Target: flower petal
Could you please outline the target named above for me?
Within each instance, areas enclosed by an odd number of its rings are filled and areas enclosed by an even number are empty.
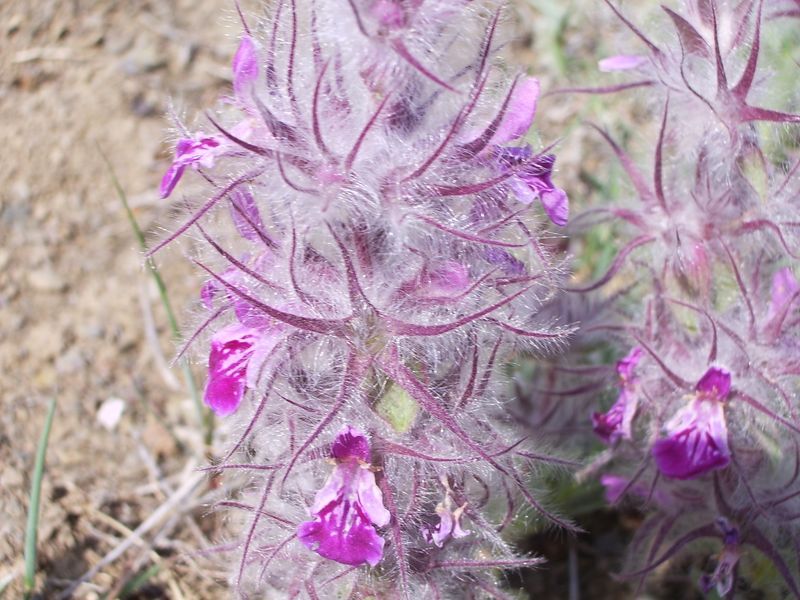
[[[247,95],[248,88],[258,78],[258,58],[255,44],[250,36],[244,35],[234,56],[232,65],[233,75],[233,86],[236,97],[243,103],[249,102]]]
[[[726,370],[719,367],[710,367],[701,378],[694,389],[698,394],[718,400],[725,400],[731,391],[731,374]]]
[[[231,200],[230,211],[233,222],[237,230],[242,237],[251,241],[258,241],[260,238],[253,226],[263,230],[263,223],[257,206],[252,194],[249,191],[238,189],[230,193]]]
[[[628,70],[636,68],[644,64],[648,61],[648,57],[641,55],[616,55],[614,56],[608,57],[599,61],[598,66],[600,71],[605,72],[610,72]]]
[[[569,213],[569,205],[567,193],[557,187],[551,191],[544,192],[541,196],[541,201],[545,211],[550,219],[555,225],[563,227],[567,224]]]
[[[634,370],[643,356],[643,351],[641,347],[635,346],[630,350],[628,354],[617,362],[616,369],[619,376],[623,381],[630,381],[633,377]]]
[[[508,104],[506,112],[493,137],[491,143],[496,144],[501,144],[518,139],[526,134],[532,124],[536,111],[540,88],[538,80],[532,77],[526,77],[516,85]]]
[[[201,164],[207,167],[213,166],[214,159],[217,153],[217,149],[221,143],[213,137],[205,137],[197,140],[183,138],[177,141],[174,160],[162,179],[160,187],[160,195],[162,199],[169,196],[181,178],[186,167],[190,165]]]
[[[596,413],[592,414],[593,431],[608,444],[612,444],[621,439],[632,439],[632,424],[638,405],[638,398],[631,388],[623,387],[615,404],[605,413]]]
[[[352,458],[365,462],[369,462],[370,456],[369,442],[365,434],[358,429],[352,426],[347,426],[339,433],[332,444],[331,451],[333,458],[341,460]]]
[[[667,508],[673,506],[674,502],[668,494],[659,488],[652,490],[647,486],[640,483],[634,483],[632,486],[629,478],[612,474],[605,474],[600,477],[600,482],[605,489],[605,497],[608,503],[613,504],[617,503],[622,497],[623,492],[631,496],[637,497],[643,500],[654,501],[660,508]]]
[[[185,165],[173,163],[164,174],[160,186],[160,198],[163,199],[167,198],[171,193],[181,178],[185,169]]]
[[[356,474],[356,490],[358,501],[365,514],[371,522],[380,527],[388,525],[390,521],[391,516],[388,510],[384,507],[382,493],[375,481],[374,473],[367,466],[362,466]]]
[[[503,148],[498,153],[498,164],[501,171],[517,169],[517,175],[510,177],[510,187],[520,201],[526,204],[538,197],[551,221],[558,226],[563,226],[567,224],[569,212],[568,196],[565,192],[553,184],[551,177],[555,161],[555,156],[551,154],[533,155],[529,148]]]
[[[237,323],[226,327],[217,332],[211,339],[211,347],[209,359],[208,378],[204,399],[206,404],[218,415],[223,416],[234,412],[240,403],[245,389],[245,375],[252,352],[259,335],[258,331],[244,326]]]
[[[336,437],[331,450],[337,464],[327,481],[317,493],[311,509],[314,518],[298,526],[298,537],[305,546],[324,557],[341,563],[356,566],[364,564],[376,565],[382,558],[384,541],[377,533],[373,524],[383,526],[389,523],[390,514],[383,505],[382,494],[375,481],[375,476],[366,461],[369,457],[369,445],[366,436],[356,428],[348,426]]]
[[[617,441],[621,437],[621,429],[623,418],[625,405],[618,400],[606,413],[600,413],[596,412],[592,414],[592,422],[593,430],[606,444],[611,444]]]
[[[678,412],[667,425],[668,437],[658,440],[654,445],[652,451],[659,470],[667,477],[684,480],[698,477],[711,470],[722,468],[728,465],[730,458],[727,437],[727,427],[724,416],[724,406],[721,402],[698,397]]]
[[[384,540],[376,532],[360,505],[348,498],[343,498],[331,503],[312,520],[302,523],[297,530],[298,538],[306,547],[324,557],[343,564],[358,566],[366,563],[374,566],[382,559]]]
[[[427,527],[423,528],[422,532],[427,541],[441,548],[448,539],[458,539],[470,535],[472,531],[462,530],[460,523],[460,519],[467,504],[453,511],[452,504],[449,494],[443,503],[441,503],[437,506],[436,511],[440,522],[434,527]]]
[[[532,203],[538,196],[537,192],[530,187],[526,182],[516,177],[512,177],[509,182],[511,188],[518,201],[527,205]]]

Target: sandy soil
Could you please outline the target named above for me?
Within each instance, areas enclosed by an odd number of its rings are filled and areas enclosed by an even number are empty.
[[[167,102],[193,107],[209,106],[225,84],[236,25],[230,3],[224,0],[154,2],[97,0],[14,0],[0,3],[0,133],[4,156],[0,163],[0,396],[3,402],[0,418],[0,577],[21,574],[23,536],[31,465],[47,402],[55,395],[58,405],[48,453],[40,533],[40,570],[48,574],[48,598],[63,580],[76,579],[162,503],[181,478],[181,469],[200,446],[193,407],[185,394],[178,370],[166,371],[164,358],[174,352],[155,290],[144,269],[100,152],[110,159],[143,227],[151,228],[168,208],[157,198],[157,187],[169,150],[165,141]],[[168,254],[161,259],[177,307],[186,306],[194,283],[185,263]],[[198,581],[197,569],[175,565],[184,597],[212,597],[213,577]],[[124,413],[112,431],[99,424],[96,416],[103,403],[116,397],[124,401]],[[164,537],[164,556],[181,550],[180,538],[198,544],[186,522],[177,522]],[[121,577],[143,551],[133,550],[110,573]],[[93,581],[101,589],[109,589],[113,577],[106,571]],[[95,588],[87,584],[77,594],[90,598]],[[18,576],[9,593],[18,592]]]

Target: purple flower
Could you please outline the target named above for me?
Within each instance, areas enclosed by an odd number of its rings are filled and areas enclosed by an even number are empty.
[[[243,35],[232,63],[234,93],[237,99],[243,104],[250,104],[248,93],[252,85],[258,77],[258,57],[255,44],[251,37],[247,35]]]
[[[196,169],[200,167],[211,169],[218,158],[238,151],[238,146],[223,136],[206,136],[199,134],[194,139],[184,138],[177,141],[175,152],[175,158],[163,177],[160,187],[160,195],[162,199],[169,196],[181,178],[185,170],[189,166]],[[240,139],[246,139],[251,137],[252,130],[250,122],[246,120],[239,123],[230,129],[230,134]]]
[[[331,454],[337,464],[325,484],[317,493],[311,509],[313,520],[302,523],[298,528],[297,536],[305,546],[322,556],[340,563],[357,566],[366,563],[374,567],[382,558],[384,541],[376,532],[375,526],[386,526],[390,520],[390,514],[383,505],[382,493],[376,484],[373,469],[369,463],[369,444],[365,435],[353,426],[347,426],[338,435],[332,445]]]
[[[470,284],[469,272],[466,266],[455,261],[448,260],[436,265],[428,271],[423,279],[423,285],[417,292],[419,296],[426,298],[451,298],[460,294],[466,290]]]
[[[715,587],[720,598],[726,597],[731,591],[734,580],[734,571],[741,555],[740,548],[740,538],[738,529],[722,516],[716,522],[722,533],[724,546],[717,561],[717,565],[712,575],[703,574],[700,579],[700,585],[703,592],[708,593]]]
[[[422,533],[428,543],[441,547],[449,538],[458,539],[469,535],[472,531],[463,530],[460,524],[460,520],[466,508],[467,503],[453,510],[453,500],[448,486],[444,500],[437,505],[436,510],[439,519],[439,523],[432,527],[422,527]]]
[[[175,157],[171,165],[163,177],[160,187],[160,195],[162,199],[169,196],[181,178],[187,166],[212,168],[217,158],[236,149],[227,138],[213,135],[209,136],[198,135],[194,139],[182,138],[176,143]],[[245,106],[251,104],[248,93],[258,76],[258,57],[255,44],[249,36],[244,35],[232,62],[234,94],[239,102]],[[243,121],[231,129],[231,133],[237,137],[246,139],[250,132],[250,123]]]
[[[555,161],[555,156],[551,154],[545,154],[535,155],[529,145],[519,147],[498,147],[496,153],[498,166],[500,173],[513,173],[509,178],[509,186],[519,201],[525,204],[529,204],[537,199],[541,202],[545,211],[552,222],[560,227],[567,224],[569,212],[568,197],[562,189],[555,187],[551,178]]]
[[[163,177],[160,187],[160,195],[162,199],[168,197],[181,178],[187,166],[197,166],[212,167],[214,163],[215,151],[220,145],[220,141],[215,136],[201,137],[197,139],[190,139],[182,138],[176,143],[175,156],[172,164]]]
[[[608,444],[612,444],[621,439],[631,439],[631,429],[632,421],[637,409],[638,399],[636,392],[636,379],[634,375],[634,370],[644,354],[639,346],[633,348],[624,358],[617,362],[616,369],[620,379],[621,391],[614,405],[605,413],[592,413],[593,431]]]
[[[539,198],[552,222],[560,226],[566,225],[568,217],[568,200],[565,192],[553,185],[551,177],[555,159],[554,154],[534,155],[529,145],[518,147],[508,147],[501,145],[521,139],[530,128],[535,116],[539,94],[539,81],[528,76],[515,86],[508,101],[505,113],[490,141],[489,147],[493,148],[497,170],[501,173],[515,172],[509,177],[509,185],[519,201],[528,204]]]
[[[648,57],[641,55],[616,55],[614,56],[608,57],[599,61],[598,66],[600,71],[607,72],[621,71],[634,69],[648,62]]]
[[[518,277],[524,275],[526,271],[526,267],[523,262],[508,252],[500,248],[494,247],[489,247],[484,250],[484,256],[488,262],[500,268],[506,275]]]
[[[220,330],[211,338],[211,348],[209,357],[208,380],[204,397],[205,402],[217,415],[224,416],[235,412],[241,402],[245,389],[255,387],[262,375],[264,365],[268,358],[288,332],[289,326],[263,318],[251,318],[245,309],[237,305],[236,310],[240,322],[235,323]]]
[[[633,382],[634,376],[634,370],[643,356],[643,349],[637,346],[632,348],[628,354],[617,362],[616,369],[617,372],[623,385],[627,385]]]
[[[205,392],[205,403],[218,415],[226,415],[234,412],[240,403],[245,389],[246,374],[259,334],[257,330],[235,323],[220,330],[212,337],[209,361],[209,377]]]
[[[724,414],[724,403],[731,390],[731,377],[729,372],[719,367],[710,367],[696,385],[694,396],[688,404],[679,410],[665,426],[667,437],[659,440],[654,444],[652,451],[659,470],[667,477],[678,479],[690,479],[698,477],[711,470],[726,467],[730,460],[730,454],[727,438],[727,427]]]
[[[610,504],[614,504],[621,500],[624,495],[629,495],[640,498],[642,500],[654,501],[660,507],[668,507],[672,505],[672,500],[670,496],[662,490],[658,489],[652,490],[647,486],[641,483],[635,483],[631,484],[630,478],[611,474],[601,475],[600,482],[605,489],[605,498]]]
[[[507,108],[502,120],[490,142],[497,145],[517,140],[526,134],[532,124],[536,111],[540,89],[538,79],[531,77],[526,77],[522,82],[516,85],[509,100]]]

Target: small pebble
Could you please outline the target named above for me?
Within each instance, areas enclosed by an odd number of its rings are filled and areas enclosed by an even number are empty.
[[[98,411],[96,416],[98,423],[109,431],[113,431],[117,426],[125,409],[126,402],[123,399],[112,397],[103,402]]]

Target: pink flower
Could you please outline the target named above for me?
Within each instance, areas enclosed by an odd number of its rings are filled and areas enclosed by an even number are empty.
[[[466,508],[467,504],[465,503],[461,506],[453,510],[453,501],[449,487],[445,482],[447,489],[443,502],[437,504],[436,511],[440,522],[434,527],[422,527],[422,534],[428,542],[440,547],[449,539],[457,539],[469,535],[472,531],[463,530],[460,524],[460,520]]]
[[[535,155],[529,145],[519,147],[503,147],[497,149],[497,156],[499,171],[503,173],[514,172],[509,178],[509,184],[517,199],[524,204],[529,204],[538,199],[541,203],[547,215],[555,225],[562,226],[567,225],[569,213],[569,204],[566,192],[554,185],[551,178],[555,161],[555,156],[551,154]]]
[[[710,367],[697,384],[693,397],[689,403],[677,412],[665,426],[667,437],[659,440],[654,444],[652,451],[659,470],[667,477],[678,479],[690,479],[698,477],[709,471],[727,466],[730,460],[730,454],[727,438],[727,427],[724,415],[724,403],[731,390],[731,377],[729,372],[719,367]]]
[[[509,100],[505,114],[494,135],[491,140],[491,144],[502,144],[517,140],[526,134],[532,124],[536,112],[540,88],[538,80],[532,77],[526,77],[522,82],[516,85]]]
[[[232,154],[239,151],[239,147],[227,138],[220,135],[207,136],[199,134],[192,138],[182,138],[176,143],[175,156],[171,165],[164,175],[160,187],[160,195],[162,199],[169,196],[181,178],[186,168],[190,166],[195,169],[202,167],[209,169],[213,167],[217,159],[223,156]],[[230,129],[230,134],[240,139],[248,139],[252,134],[251,123],[246,120],[239,123]]]
[[[615,404],[605,413],[593,413],[592,418],[593,428],[596,434],[609,444],[613,444],[620,439],[630,439],[632,422],[635,415],[638,403],[638,397],[636,391],[636,379],[634,375],[634,370],[644,354],[640,347],[634,347],[624,358],[617,362],[616,369],[620,379],[621,391]]]
[[[190,139],[183,138],[177,141],[175,152],[175,157],[172,164],[163,177],[160,187],[160,195],[162,199],[168,197],[181,178],[187,166],[201,166],[209,168],[213,166],[217,150],[221,145],[219,140],[213,136]]]
[[[669,507],[672,503],[672,498],[662,490],[658,489],[652,490],[647,486],[641,483],[634,483],[632,486],[630,478],[625,477],[612,474],[601,475],[600,482],[605,489],[605,495],[606,501],[610,504],[614,504],[621,500],[624,494],[636,497],[642,500],[653,500],[660,508]]]
[[[421,285],[416,291],[416,295],[421,298],[428,299],[453,298],[467,290],[470,284],[469,272],[466,266],[455,261],[447,260],[435,265],[427,270],[422,278]]]
[[[641,55],[616,55],[614,56],[608,57],[599,61],[598,66],[600,71],[607,72],[621,71],[634,69],[648,62],[648,57]]]
[[[723,549],[719,556],[717,565],[712,575],[705,574],[701,576],[700,585],[704,593],[708,593],[715,587],[720,598],[726,598],[733,586],[734,580],[734,572],[741,555],[740,546],[740,538],[738,529],[729,523],[723,516],[716,521],[723,535]]]
[[[260,333],[257,330],[235,323],[220,330],[212,337],[209,361],[209,375],[204,398],[207,405],[217,414],[221,416],[234,412],[240,403],[245,390],[246,372]]]
[[[258,57],[255,44],[251,37],[247,35],[243,35],[232,63],[234,93],[236,97],[242,104],[247,105],[252,103],[248,96],[252,85],[258,77]]]
[[[250,316],[247,311],[237,306],[239,321],[220,330],[211,338],[208,372],[208,380],[203,400],[217,415],[224,416],[235,412],[241,402],[246,389],[256,387],[263,374],[263,367],[274,350],[287,334],[289,327],[266,318]]]
[[[515,86],[508,100],[506,110],[490,141],[490,146],[493,146],[497,170],[501,173],[515,172],[508,179],[512,191],[520,202],[528,204],[537,199],[541,202],[550,220],[558,226],[566,225],[568,218],[568,199],[566,193],[554,185],[551,179],[555,158],[552,154],[535,155],[529,145],[518,147],[507,147],[501,145],[521,139],[530,128],[536,112],[540,88],[538,80],[528,76]]]
[[[314,519],[302,523],[298,528],[297,536],[305,546],[322,556],[340,563],[357,566],[366,563],[374,567],[382,558],[384,541],[376,532],[375,526],[386,526],[390,520],[390,514],[383,505],[382,493],[376,484],[374,472],[369,462],[370,454],[368,440],[364,434],[352,426],[347,426],[338,435],[332,445],[332,456],[337,464],[324,485],[317,493],[311,511]]]

